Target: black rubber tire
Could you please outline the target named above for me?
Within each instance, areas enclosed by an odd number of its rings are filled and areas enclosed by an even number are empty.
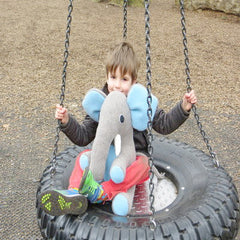
[[[149,229],[150,216],[138,216],[120,217],[116,216],[112,213],[110,204],[105,204],[103,207],[98,205],[89,205],[87,212],[83,215],[78,217],[69,215],[54,217],[47,214],[39,208],[38,200],[36,203],[38,222],[42,236],[46,239],[67,240],[81,239],[98,240],[121,240],[126,239],[133,240],[137,239],[142,240],[150,239],[193,240],[232,239],[236,237],[239,227],[240,214],[239,213],[239,200],[237,190],[233,183],[231,178],[223,168],[215,168],[210,157],[201,151],[186,144],[164,138],[155,137],[153,144],[154,152],[153,156],[156,166],[160,172],[164,171],[169,179],[174,182],[178,190],[177,198],[170,206],[160,211],[156,211],[155,218],[157,226],[154,232]],[[43,173],[37,192],[37,196],[42,192],[48,189],[66,189],[68,185],[68,180],[72,171],[77,154],[84,149],[73,145],[57,156],[57,171],[53,178],[50,177],[50,166],[47,167]]]

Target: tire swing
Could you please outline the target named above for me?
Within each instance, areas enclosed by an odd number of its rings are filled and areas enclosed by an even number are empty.
[[[152,135],[151,130],[151,88],[150,51],[148,0],[145,0],[146,55],[147,63],[147,89],[149,94],[148,99],[148,116],[149,120],[148,129],[150,161],[149,159],[150,171],[149,190],[144,184],[137,186],[136,191],[141,197],[135,194],[136,203],[131,213],[126,217],[120,217],[113,214],[111,208],[111,203],[108,202],[104,205],[95,204],[89,206],[87,212],[80,216],[66,215],[56,217],[43,212],[37,199],[36,204],[38,225],[44,239],[68,240],[78,240],[82,239],[97,240],[149,239],[194,240],[235,239],[239,226],[239,202],[237,190],[227,172],[219,165],[216,155],[212,150],[201,124],[195,106],[193,106],[194,115],[210,154],[210,156],[199,150],[187,144],[165,138],[161,138]],[[69,180],[77,155],[85,149],[91,148],[91,146],[84,147],[72,146],[57,155],[60,128],[58,125],[53,156],[49,166],[43,172],[37,192],[37,198],[44,191],[52,189],[67,189]],[[72,8],[72,0],[69,1],[64,58],[60,104],[63,105],[66,75]],[[183,0],[181,0],[181,17],[188,91],[191,91],[189,67]],[[171,191],[175,192],[175,187],[177,193],[169,202],[160,206],[158,201]],[[126,38],[126,12],[127,0],[124,0],[124,30],[123,37]],[[166,174],[160,180],[154,176],[155,169]],[[167,181],[168,189],[164,191],[161,186],[162,181]],[[147,199],[149,194],[149,202]]]

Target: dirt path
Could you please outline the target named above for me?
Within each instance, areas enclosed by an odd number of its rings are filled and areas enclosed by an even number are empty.
[[[0,106],[0,178],[1,182],[0,199],[1,222],[0,229],[0,239],[40,239],[35,212],[35,194],[37,186],[37,181],[52,155],[56,125],[53,107],[59,101],[64,43],[64,35],[66,26],[67,2],[54,0],[50,1],[43,0],[35,1],[0,0],[1,17],[0,22],[1,39],[0,50],[1,55],[0,72],[1,87]],[[210,138],[210,142],[217,153],[221,164],[233,178],[239,192],[240,190],[240,150],[239,146],[240,128],[240,118],[239,114],[240,102],[240,44],[239,40],[240,32],[240,18],[235,16],[216,12],[204,11],[186,12],[188,41],[192,84],[198,96],[198,110],[203,126]],[[73,19],[70,44],[70,53],[66,92],[66,105],[73,114],[79,119],[83,116],[80,104],[86,90],[92,87],[101,87],[105,79],[104,60],[107,49],[122,38],[122,9],[115,6],[79,0],[74,3]],[[153,1],[150,9],[151,19],[151,41],[153,90],[154,94],[158,96],[160,104],[167,110],[173,106],[183,95],[186,88],[185,83],[180,16],[178,9],[174,5],[174,0],[165,0],[161,1]],[[144,10],[139,8],[128,8],[128,40],[134,45],[142,63],[139,76],[140,82],[144,84],[145,78],[145,59]],[[205,147],[192,116],[186,124],[173,134],[169,136],[191,144],[205,151]],[[60,151],[71,143],[61,134]]]

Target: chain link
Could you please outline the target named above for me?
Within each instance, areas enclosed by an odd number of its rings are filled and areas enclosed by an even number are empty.
[[[185,63],[186,69],[185,67],[186,78],[187,90],[189,93],[192,89],[191,86],[190,71],[189,66],[188,49],[187,45],[186,28],[186,24],[184,10],[184,0],[180,0],[180,4],[181,20],[182,29],[183,41],[184,51]],[[196,120],[198,128],[199,128],[200,132],[212,159],[215,166],[216,167],[218,168],[220,166],[217,157],[216,153],[214,153],[212,148],[209,143],[209,140],[207,136],[205,130],[204,132],[203,127],[200,121],[200,118],[197,112],[197,109],[195,105],[193,105],[192,110],[194,112],[194,116]]]
[[[151,67],[150,46],[150,25],[149,4],[149,0],[145,0],[145,31],[146,51],[146,78],[147,84],[146,86],[148,93],[147,101],[148,105],[148,109],[147,113],[148,119],[148,152],[150,156],[149,157],[150,176],[149,185],[149,191],[150,209],[152,213],[151,219],[150,222],[150,229],[154,231],[156,227],[155,216],[154,200],[155,200],[153,192],[154,192],[154,186],[153,179],[154,175],[153,168],[154,164],[152,155],[153,153],[152,140],[153,142],[152,125],[152,110],[151,106],[152,100],[151,91],[152,93],[151,76]]]
[[[67,20],[67,24],[65,40],[65,44],[64,59],[63,63],[62,80],[61,90],[60,99],[60,105],[63,106],[64,98],[65,100],[65,92],[67,68],[68,64],[69,48],[69,44],[70,32],[72,17],[71,15],[73,10],[73,6],[72,4],[73,0],[69,0],[68,13]],[[60,130],[60,120],[58,120],[58,124],[56,128],[56,134],[54,148],[53,155],[51,163],[52,164],[50,170],[51,177],[53,177],[55,175],[56,171],[56,158],[58,150],[58,145]]]
[[[127,38],[127,10],[128,0],[124,0],[123,5],[123,39],[126,40]]]

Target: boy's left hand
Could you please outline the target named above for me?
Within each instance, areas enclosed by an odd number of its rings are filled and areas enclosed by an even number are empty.
[[[188,112],[189,111],[191,110],[192,106],[192,105],[197,103],[197,98],[195,94],[194,90],[192,90],[188,93],[185,93],[184,97],[183,98],[182,106],[183,110]]]

